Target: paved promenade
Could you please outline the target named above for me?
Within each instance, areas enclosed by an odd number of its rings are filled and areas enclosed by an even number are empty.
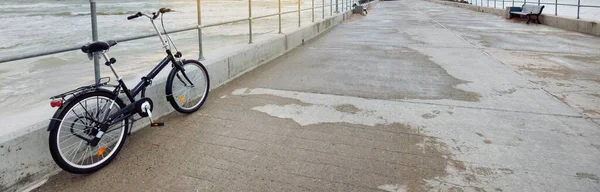
[[[325,34],[213,91],[203,109],[191,115],[172,114],[164,119],[166,126],[162,128],[147,128],[133,134],[128,139],[124,148],[112,164],[92,175],[74,175],[62,172],[50,179],[36,191],[392,191],[600,191],[600,38],[540,25],[527,25],[488,14],[416,0],[381,1],[369,11],[369,16],[355,16]]]

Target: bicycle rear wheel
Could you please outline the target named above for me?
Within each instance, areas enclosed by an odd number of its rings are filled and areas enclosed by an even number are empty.
[[[209,77],[206,69],[199,61],[193,60],[184,60],[182,65],[185,71],[182,71],[178,68],[173,68],[168,77],[167,81],[166,90],[167,98],[173,108],[179,112],[188,114],[197,111],[205,102],[209,92]]]
[[[125,104],[113,94],[107,91],[96,91],[79,95],[67,102],[65,106],[57,111],[51,121],[49,126],[50,130],[49,145],[51,154],[54,160],[63,170],[77,174],[82,174],[95,172],[110,163],[118,153],[123,146],[128,128],[128,119],[123,120],[110,126],[108,130],[104,133],[98,145],[92,147],[86,139],[92,139],[98,132],[100,126],[99,122],[103,120],[105,115],[113,114],[125,107]]]

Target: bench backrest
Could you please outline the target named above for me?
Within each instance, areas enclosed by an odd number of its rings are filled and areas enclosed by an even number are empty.
[[[540,14],[544,6],[532,5],[531,5],[526,4],[522,6],[522,12],[529,13]]]

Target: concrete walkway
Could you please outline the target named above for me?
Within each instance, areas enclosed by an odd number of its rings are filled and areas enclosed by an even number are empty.
[[[111,165],[92,175],[76,175],[61,173],[53,177],[36,191],[378,191],[600,191],[600,74],[600,38],[537,25],[527,25],[490,15],[422,1],[402,0],[380,2],[364,17],[355,16],[340,26],[287,54],[246,74],[232,82],[215,90],[202,110],[188,116],[175,114],[165,118],[166,127],[145,129],[130,136],[123,150]]]

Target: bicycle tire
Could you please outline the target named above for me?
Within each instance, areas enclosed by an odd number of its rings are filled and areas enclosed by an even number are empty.
[[[92,165],[78,165],[70,160],[66,159],[64,155],[71,156],[66,153],[74,154],[76,158],[78,151],[76,148],[73,153],[70,150],[63,153],[60,145],[67,140],[60,141],[61,135],[61,130],[68,127],[62,126],[65,122],[68,126],[69,122],[64,117],[72,112],[77,115],[73,108],[79,105],[83,107],[82,101],[86,102],[86,107],[88,106],[87,99],[95,97],[98,102],[100,97],[105,98],[107,103],[113,101],[119,109],[123,109],[126,105],[117,97],[112,92],[100,90],[96,91],[90,92],[80,94],[68,100],[63,107],[56,111],[49,125],[50,132],[49,143],[50,152],[53,159],[59,167],[68,172],[76,174],[84,174],[96,172],[110,163],[115,158],[122,148],[126,139],[129,127],[129,120],[125,118],[122,122],[122,129],[114,148],[109,148],[110,151],[106,157],[102,156],[101,160],[94,164],[93,161],[93,153],[90,153]],[[82,120],[77,119],[72,121],[70,131],[75,136],[74,130],[80,130],[72,127],[79,122],[80,125],[85,124]],[[108,138],[108,130],[103,137],[99,144]],[[81,156],[85,162],[88,158],[86,155],[88,153],[83,153]],[[84,114],[85,118],[92,117],[95,115],[89,115]],[[77,147],[86,140],[80,139],[81,141]],[[105,146],[103,151],[108,149]],[[83,128],[87,130],[87,125]],[[106,108],[107,104],[102,107]]]
[[[196,99],[196,96],[186,96],[185,93],[189,93],[190,90],[182,94],[173,96],[173,87],[176,82],[184,84],[184,88],[185,87],[191,88],[184,82],[188,82],[185,77],[181,72],[180,74],[180,69],[176,67],[171,70],[167,79],[166,90],[167,99],[175,110],[181,113],[189,114],[194,112],[201,108],[208,97],[210,85],[210,79],[207,71],[205,67],[199,61],[195,60],[184,60],[182,67],[186,70],[184,71],[191,81],[195,81],[195,79],[202,77],[205,83],[201,86],[196,86],[198,82],[191,82],[196,84],[192,88],[199,87],[205,89],[198,91],[194,90],[194,93],[199,92],[201,93],[200,97]],[[181,103],[185,104],[185,101],[190,101],[193,105],[190,107],[184,107],[179,104]]]

